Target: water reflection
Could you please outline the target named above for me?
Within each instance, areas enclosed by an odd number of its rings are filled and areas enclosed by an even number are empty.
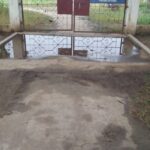
[[[119,38],[99,37],[74,37],[60,36],[30,35],[23,35],[24,39],[23,43],[25,43],[25,46],[26,58],[34,59],[45,58],[52,56],[61,56],[59,55],[75,56],[79,58],[92,60],[105,61],[115,61],[115,62],[123,60],[127,58],[132,57],[138,56],[139,52],[139,49],[129,42],[128,39],[124,38]],[[5,45],[5,48],[9,54],[10,59],[15,57],[14,52],[15,51],[14,46],[15,42],[13,40],[11,41]]]
[[[13,42],[11,41],[9,42],[5,45],[5,48],[9,56],[9,58],[14,58],[14,53],[13,46]]]
[[[49,56],[58,56],[58,49],[61,48],[71,48],[71,37],[59,36],[48,36],[32,35],[25,35],[26,42],[26,46],[27,56],[29,58],[43,58]]]

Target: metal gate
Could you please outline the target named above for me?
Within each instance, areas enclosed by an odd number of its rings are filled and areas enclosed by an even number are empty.
[[[118,33],[122,32],[124,26],[124,22],[126,6],[126,0],[72,0],[23,0],[24,22],[24,23],[25,30],[35,30],[46,31],[44,30],[53,31],[64,31],[85,32],[93,32],[99,33],[103,32],[108,33],[112,32],[114,33]]]

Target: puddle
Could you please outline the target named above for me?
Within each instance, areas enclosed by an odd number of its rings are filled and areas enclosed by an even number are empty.
[[[122,38],[100,37],[79,37],[59,36],[37,35],[18,35],[20,36],[13,39],[13,40],[5,44],[6,45],[2,48],[5,50],[5,57],[14,58],[19,49],[20,51],[19,53],[25,56],[24,57],[24,58],[33,59],[50,58],[52,56],[59,56],[63,55],[84,60],[105,61],[111,62],[128,61],[139,61],[140,59],[140,49],[136,47],[126,38]],[[22,53],[18,46],[22,40],[23,38],[25,53]]]

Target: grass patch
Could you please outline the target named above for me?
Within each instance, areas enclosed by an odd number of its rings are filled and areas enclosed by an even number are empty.
[[[107,6],[96,4],[91,4],[90,15],[90,17],[89,15],[91,21],[96,22],[109,23],[107,24],[112,23],[122,23],[123,21],[124,12],[124,8],[123,7],[119,7],[118,10],[110,10],[112,9],[107,7]]]
[[[23,0],[23,4],[43,4],[56,3],[58,1],[56,0]]]
[[[140,6],[139,11],[138,24],[141,24],[146,25],[150,24],[150,8],[148,8],[148,4],[146,3],[141,3]]]
[[[24,17],[25,25],[35,26],[36,25],[46,23],[46,24],[50,22],[49,21],[50,17],[42,14],[40,13],[29,11],[25,10],[24,13]],[[0,25],[8,25],[9,23],[9,14],[8,9],[7,7],[3,7],[2,9],[1,7],[0,14],[0,19],[1,17],[0,21]]]
[[[58,1],[56,0],[23,0],[23,4],[44,4],[55,3]],[[8,2],[8,0],[0,0],[0,5],[2,3],[3,4],[7,4]]]
[[[110,24],[111,27],[112,24],[110,23],[116,24],[114,23],[121,24],[123,22],[124,12],[124,6],[122,5],[115,10],[113,10],[110,8],[108,8],[108,7],[101,4],[91,4],[90,12],[90,16],[89,17],[92,22],[99,23]],[[147,3],[141,3],[140,7],[139,12],[138,24],[149,25],[150,23],[150,9],[148,7]]]
[[[0,25],[8,25],[9,23],[9,14],[8,7],[4,6],[5,5],[0,5]]]
[[[89,20],[94,23],[99,24],[100,28],[100,31],[103,32],[118,32],[122,31],[122,27],[124,14],[124,7],[122,6],[119,7],[115,10],[113,10],[102,4],[91,4],[90,11]]]
[[[38,0],[24,0],[23,3],[24,7],[27,6],[32,7],[36,7],[34,8],[39,7],[43,8],[41,7],[47,7],[48,8],[53,7],[57,5],[57,0],[42,0],[44,1]]]
[[[149,73],[145,73],[144,76],[144,83],[142,87],[141,86],[137,93],[133,96],[134,102],[133,109],[132,111],[135,117],[138,118],[142,121],[149,127],[150,127],[150,71]]]
[[[25,10],[27,11],[24,11],[24,17],[25,27],[26,25],[31,26],[37,26],[43,24],[50,24],[49,20],[50,18],[50,17],[40,13],[29,11]]]

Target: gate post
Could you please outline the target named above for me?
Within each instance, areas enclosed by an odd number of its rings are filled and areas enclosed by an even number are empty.
[[[135,34],[137,25],[138,16],[139,10],[140,0],[127,0],[127,4],[128,8],[126,10],[125,25],[126,25],[125,29],[125,33]]]
[[[23,28],[23,13],[22,0],[9,0],[9,12],[10,26],[10,30],[13,31],[21,31]]]

